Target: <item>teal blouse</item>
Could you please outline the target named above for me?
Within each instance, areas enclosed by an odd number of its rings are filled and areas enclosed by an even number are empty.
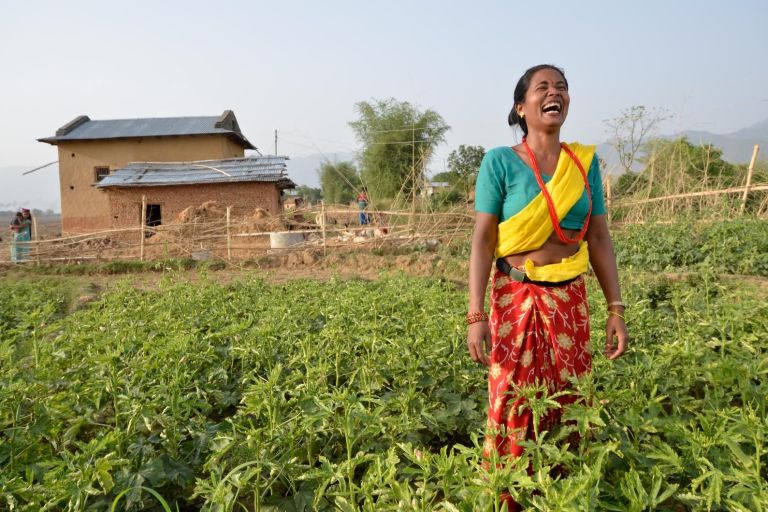
[[[503,146],[489,150],[482,161],[476,183],[475,204],[475,211],[496,215],[500,223],[506,220],[520,211],[535,197],[541,192],[533,171],[517,154],[511,147]],[[603,190],[598,158],[596,154],[587,172],[592,201],[592,216],[606,214],[603,196]],[[562,220],[560,225],[562,229],[580,230],[584,223],[589,205],[586,188],[582,196]],[[542,174],[542,179],[546,183],[550,180],[551,176]]]

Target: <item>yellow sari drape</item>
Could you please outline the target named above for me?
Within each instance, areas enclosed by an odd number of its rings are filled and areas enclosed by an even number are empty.
[[[497,258],[537,249],[543,245],[554,230],[545,197],[540,191],[521,211],[498,225],[498,231],[496,253]],[[555,172],[546,186],[554,203],[558,221],[562,220],[583,194],[585,189],[584,179],[579,169],[565,151],[561,150]],[[576,253],[571,257],[562,259],[561,262],[537,267],[529,258],[525,262],[525,271],[528,278],[537,281],[557,282],[573,278],[585,272],[589,264],[587,241],[582,240]],[[591,145],[587,146],[576,143],[571,143],[567,145],[580,161],[584,169],[588,171],[595,154],[595,146]]]

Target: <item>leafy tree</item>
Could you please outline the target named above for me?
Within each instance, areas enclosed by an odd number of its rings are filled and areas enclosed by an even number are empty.
[[[618,176],[614,185],[612,185],[612,193],[621,196],[627,196],[643,190],[647,190],[647,178],[644,173],[631,172],[625,172]]]
[[[459,191],[454,188],[447,189],[438,191],[430,197],[430,207],[434,210],[444,209],[446,207],[450,207],[458,203],[463,203],[466,201],[466,197]]]
[[[735,167],[722,159],[722,151],[711,144],[696,145],[691,143],[686,137],[670,140],[661,139],[653,141],[650,154],[644,160],[646,164],[646,173],[657,174],[652,179],[649,175],[650,186],[657,188],[664,183],[671,183],[676,181],[679,185],[686,185],[681,190],[690,191],[700,188],[713,188],[728,187],[734,185],[735,174]],[[664,187],[667,191],[672,187]]]
[[[323,197],[322,190],[321,188],[315,188],[304,185],[299,185],[296,189],[296,195],[302,197],[305,201],[312,202],[316,202],[320,201]]]
[[[430,178],[430,182],[446,182],[453,185],[459,181],[461,177],[457,172],[453,171],[445,171],[436,174]]]
[[[363,101],[354,105],[359,119],[349,123],[364,148],[361,155],[361,179],[368,188],[372,197],[393,198],[402,192],[407,197],[417,192],[424,180],[426,167],[436,147],[444,141],[444,134],[450,128],[439,114],[432,110],[421,111],[409,103],[396,101],[393,97],[385,100]]]
[[[357,170],[352,162],[345,161],[341,162],[334,162],[326,161],[321,164],[319,171],[322,191],[322,195],[328,202],[341,204],[348,203],[355,198],[360,187],[360,178]]]
[[[448,157],[448,167],[450,171],[455,173],[458,177],[456,181],[452,183],[464,192],[468,191],[474,186],[479,168],[485,153],[485,149],[481,146],[472,146],[460,145],[458,149],[451,152]]]
[[[640,173],[626,172],[619,177],[616,188],[617,194],[628,195],[642,192],[646,197],[655,197],[699,190],[738,186],[740,178],[737,167],[723,160],[721,150],[710,144],[694,145],[685,137],[675,139],[654,139],[648,143],[647,155],[639,160],[645,165]]]

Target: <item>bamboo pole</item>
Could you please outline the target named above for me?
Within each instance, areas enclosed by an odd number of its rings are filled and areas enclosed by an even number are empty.
[[[662,201],[695,197],[734,193],[740,193],[745,191],[746,187],[734,187],[725,189],[709,191],[686,193],[659,197],[641,200],[617,201],[616,206],[625,206],[643,204]],[[764,184],[763,185],[751,186],[749,187],[749,191],[759,191],[768,190],[768,185]]]
[[[416,183],[415,152],[415,126],[416,125],[412,124],[412,139],[411,143],[412,147],[412,166],[411,173],[412,171],[411,182],[412,188],[411,215],[409,218],[409,229],[413,230],[414,235],[416,231],[414,224],[416,213],[416,194],[417,190]]]
[[[232,250],[231,227],[231,206],[227,206],[226,211],[226,228],[227,250],[227,257],[231,262],[232,256]]]
[[[32,239],[34,242],[34,244],[29,244],[35,247],[35,264],[37,267],[40,263],[39,258],[39,254],[38,237],[38,233],[37,220],[35,215],[30,212],[30,215],[32,223]]]
[[[325,257],[327,249],[326,230],[326,226],[325,209],[324,200],[321,200],[321,223],[320,221],[322,233],[323,254]]]
[[[141,221],[140,242],[140,261],[144,261],[145,245],[146,214],[147,207],[146,200],[146,196],[142,194],[142,201],[141,216],[140,223]]]
[[[747,200],[750,189],[751,182],[753,174],[755,162],[759,151],[759,145],[755,144],[752,155],[748,169],[747,177],[741,204],[740,211],[740,215],[744,214],[746,207]]]
[[[430,212],[416,213],[416,217],[427,217],[431,218],[438,217],[456,217],[465,218],[473,222],[474,222],[474,216],[468,213],[461,211],[455,212]],[[381,215],[409,217],[414,215],[410,211],[388,210],[376,210],[376,213]],[[326,209],[326,214],[346,214],[350,216],[356,212],[355,210],[347,209]]]

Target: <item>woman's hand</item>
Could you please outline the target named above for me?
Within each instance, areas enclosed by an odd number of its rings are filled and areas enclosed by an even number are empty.
[[[606,332],[605,355],[611,360],[615,360],[625,353],[628,345],[629,337],[627,328],[624,319],[610,313],[606,322]]]
[[[487,321],[480,321],[468,325],[467,344],[470,355],[473,360],[486,366],[490,366],[490,360],[489,356],[491,348],[491,332]]]

